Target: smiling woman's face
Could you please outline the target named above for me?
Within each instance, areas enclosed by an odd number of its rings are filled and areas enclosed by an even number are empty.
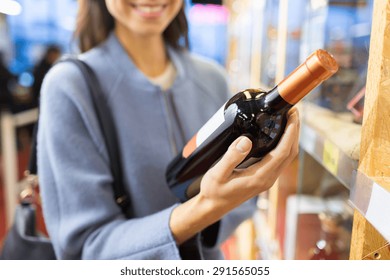
[[[105,0],[108,10],[114,18],[116,23],[116,27],[123,29],[132,33],[135,35],[147,36],[162,35],[163,32],[178,13],[183,4],[183,0]]]

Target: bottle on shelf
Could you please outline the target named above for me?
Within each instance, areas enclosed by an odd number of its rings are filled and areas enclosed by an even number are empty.
[[[314,247],[309,251],[309,260],[338,260],[347,259],[347,247],[341,235],[341,225],[343,221],[343,218],[341,214],[329,212],[322,212],[318,215],[320,220],[321,226],[321,230],[320,239],[316,243]]]
[[[166,175],[167,182],[170,188],[181,201],[186,201],[199,193],[201,176],[225,153],[232,142],[241,135],[247,136],[253,143],[251,152],[237,168],[244,168],[260,160],[277,145],[284,131],[287,121],[287,111],[317,86],[338,71],[338,65],[333,56],[326,51],[321,49],[316,51],[282,81],[268,92],[260,89],[248,89],[238,93],[225,103],[193,137],[170,163],[167,168]]]

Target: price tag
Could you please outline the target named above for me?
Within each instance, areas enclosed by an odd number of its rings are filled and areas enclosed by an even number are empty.
[[[332,174],[337,175],[338,166],[339,158],[339,149],[333,144],[330,141],[326,140],[324,141],[323,156],[323,162],[324,166],[328,168],[328,169]]]

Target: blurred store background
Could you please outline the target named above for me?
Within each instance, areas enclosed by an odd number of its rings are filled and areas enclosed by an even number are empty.
[[[1,0],[0,5],[0,50],[3,55],[3,59],[11,72],[17,76],[26,71],[30,71],[43,56],[48,46],[53,45],[59,46],[63,52],[76,52],[77,49],[72,41],[72,33],[74,29],[77,10],[77,0]],[[190,35],[191,49],[195,52],[205,55],[214,59],[223,64],[225,60],[226,52],[228,11],[223,5],[199,4],[208,2],[221,3],[221,1],[196,1],[186,0],[186,5],[190,28]]]
[[[13,113],[36,106],[34,88],[34,81],[40,83],[43,70],[51,64],[51,60],[61,53],[77,53],[77,47],[72,39],[72,35],[75,24],[77,9],[77,0],[0,0],[0,57],[1,61],[15,79],[8,84],[8,88],[17,93],[23,104],[11,104]],[[221,1],[186,0],[186,7],[189,23],[189,35],[191,50],[196,53],[209,57],[224,65],[227,51],[227,34],[228,12]],[[30,99],[27,93],[30,89],[33,91]]]
[[[214,60],[226,69],[233,93],[246,88],[258,88],[269,89],[287,75],[312,52],[320,48],[328,50],[334,55],[340,66],[339,72],[308,96],[304,108],[299,157],[279,180],[277,187],[259,197],[259,210],[254,220],[240,228],[223,246],[226,257],[232,259],[317,259],[324,253],[325,244],[333,244],[331,258],[347,259],[350,248],[353,209],[347,202],[354,177],[352,173],[358,167],[364,101],[373,15],[373,7],[383,0],[290,0],[185,0],[189,24],[190,50]],[[31,126],[37,118],[37,94],[35,88],[52,61],[61,54],[78,52],[72,38],[77,10],[77,0],[0,0],[0,88],[2,111],[1,119],[0,204],[0,245],[12,213],[5,209],[12,209],[15,204],[15,192],[4,187],[14,186],[22,176],[27,163],[31,131]]]

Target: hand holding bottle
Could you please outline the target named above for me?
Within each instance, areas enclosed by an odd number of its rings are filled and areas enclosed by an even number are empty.
[[[252,147],[252,143],[246,136],[241,136],[232,143],[227,151],[218,163],[205,173],[201,181],[199,194],[186,202],[175,208],[172,213],[170,224],[172,232],[177,242],[180,244],[208,226],[219,220],[228,212],[249,199],[270,188],[274,183],[282,171],[296,156],[298,152],[299,138],[299,118],[298,111],[293,107],[288,114],[288,119],[285,131],[278,145],[260,161],[244,169],[236,169],[237,165],[243,161],[249,153]]]
[[[299,138],[299,117],[297,109],[293,108],[288,115],[288,120],[285,132],[277,146],[260,161],[244,169],[235,169],[243,161],[250,151],[252,147],[252,143],[247,137],[243,136],[234,141],[220,161],[205,174],[201,182],[201,187],[200,194],[206,199],[211,199],[216,207],[228,207],[232,209],[249,199],[270,188],[274,183],[282,171],[296,156],[298,152]],[[229,201],[228,205],[224,205],[225,201]]]
[[[227,101],[198,131],[185,146],[181,152],[168,165],[166,175],[168,186],[181,201],[185,201],[199,194],[199,179],[224,155],[231,143],[239,137],[245,135],[252,141],[252,149],[241,162],[235,163],[241,168],[247,167],[263,159],[269,152],[275,148],[282,136],[287,123],[287,112],[299,101],[317,86],[330,77],[338,70],[338,65],[333,56],[324,50],[318,50],[313,53],[300,65],[284,79],[268,92],[260,89],[247,89],[236,94]]]

